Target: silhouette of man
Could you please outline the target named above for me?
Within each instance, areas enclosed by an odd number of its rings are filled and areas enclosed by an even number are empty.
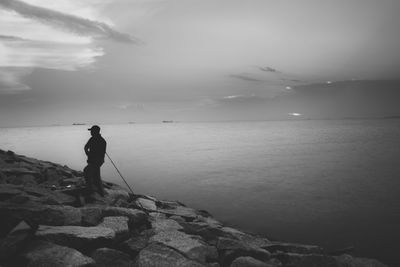
[[[91,137],[86,144],[84,148],[85,152],[87,156],[87,161],[88,165],[85,167],[84,171],[86,183],[89,193],[96,191],[103,197],[105,192],[104,190],[100,175],[100,166],[104,163],[104,159],[106,151],[106,142],[100,134],[100,126],[95,125],[88,129],[91,133]]]

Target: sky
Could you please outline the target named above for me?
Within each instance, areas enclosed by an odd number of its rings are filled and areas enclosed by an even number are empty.
[[[0,127],[92,123],[159,122],[163,120],[186,121],[248,120],[398,116],[400,112],[398,105],[400,80],[400,30],[400,1],[392,0],[189,0],[0,0]]]

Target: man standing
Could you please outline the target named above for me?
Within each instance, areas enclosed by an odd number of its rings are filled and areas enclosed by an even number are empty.
[[[88,165],[84,169],[85,178],[87,187],[90,192],[96,191],[102,196],[104,196],[104,190],[100,175],[100,166],[104,163],[104,159],[106,151],[106,142],[100,134],[100,126],[95,125],[88,129],[91,133],[91,137],[86,144],[84,148],[86,154],[88,158],[87,161]]]

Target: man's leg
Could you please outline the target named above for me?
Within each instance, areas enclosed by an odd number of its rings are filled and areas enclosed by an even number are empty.
[[[97,189],[98,193],[102,196],[104,196],[105,192],[104,191],[103,185],[101,180],[100,171],[100,166],[98,166],[96,165],[94,169],[94,183]]]
[[[94,179],[93,181],[94,174],[94,170],[93,165],[89,164],[84,168],[84,176],[86,184],[86,188],[87,194],[91,194],[93,192],[94,186]]]

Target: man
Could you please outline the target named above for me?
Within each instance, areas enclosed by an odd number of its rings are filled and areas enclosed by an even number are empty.
[[[88,158],[87,161],[88,165],[86,166],[84,170],[86,185],[90,193],[96,191],[102,196],[104,196],[104,190],[100,175],[100,166],[104,163],[104,159],[106,151],[106,142],[100,134],[100,126],[95,125],[88,129],[91,133],[91,137],[86,144],[84,148],[86,154]]]

